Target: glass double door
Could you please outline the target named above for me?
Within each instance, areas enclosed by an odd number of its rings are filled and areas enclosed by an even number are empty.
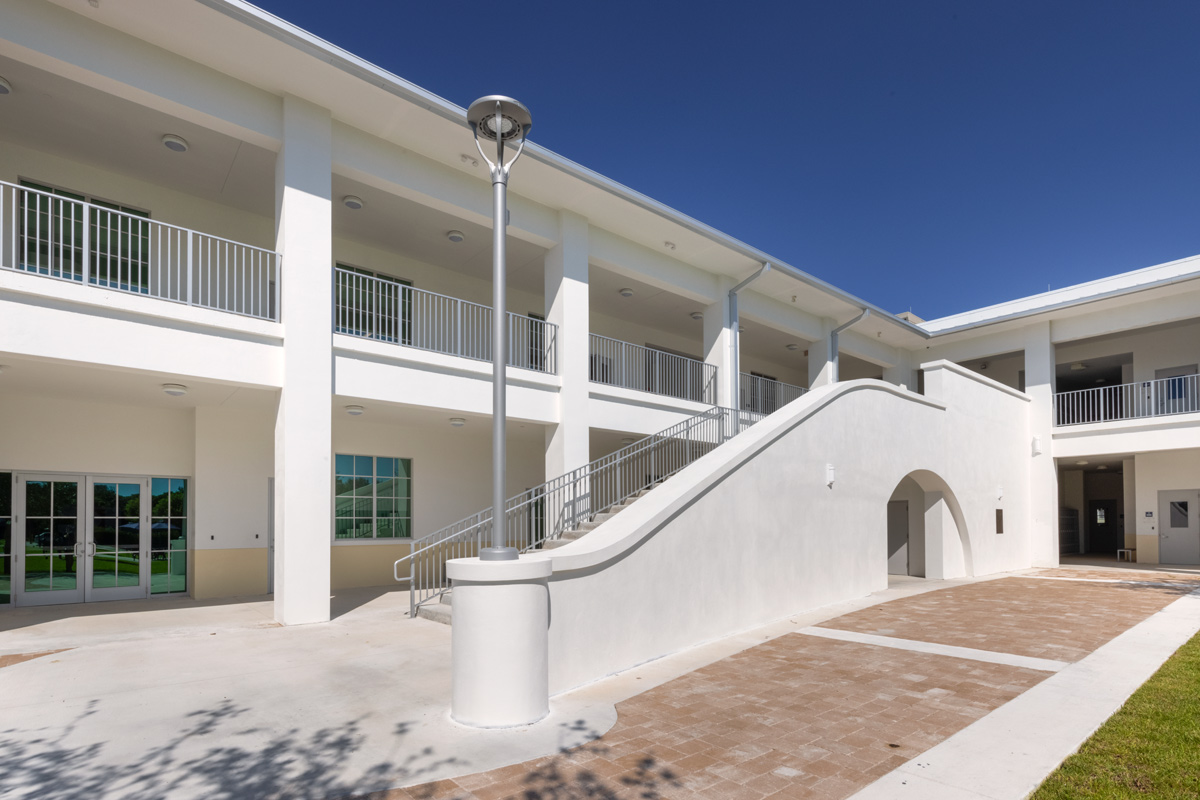
[[[23,474],[16,477],[16,559],[12,584],[18,606],[142,598],[149,594],[150,527],[148,513],[148,480],[115,477]]]

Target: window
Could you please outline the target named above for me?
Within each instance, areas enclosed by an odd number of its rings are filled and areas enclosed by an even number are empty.
[[[20,192],[19,223],[20,233],[18,269],[82,282],[84,272],[83,233],[85,214],[84,201],[92,205],[87,219],[90,241],[88,259],[90,284],[138,293],[149,293],[150,226],[147,212],[28,181],[22,180],[21,186],[34,191]]]
[[[1004,534],[1003,509],[996,509],[996,534]]]
[[[151,478],[151,527],[150,572],[151,594],[166,594],[187,592],[187,480],[179,478],[156,478]]]
[[[1106,524],[1106,510],[1103,508],[1096,508],[1096,525],[1102,525]]]
[[[0,605],[9,603],[11,599],[11,584],[13,547],[12,504],[12,474],[0,472]]]
[[[407,345],[412,345],[412,314],[413,294],[409,289],[413,282],[338,263],[335,274],[336,332]]]
[[[334,505],[335,509],[334,540],[360,540],[406,538],[411,537],[411,459],[337,454],[335,458]]]
[[[1169,527],[1174,528],[1188,528],[1188,501],[1173,501],[1169,503],[1170,515]]]

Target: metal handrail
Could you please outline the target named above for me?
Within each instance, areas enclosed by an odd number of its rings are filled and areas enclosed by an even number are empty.
[[[745,410],[766,414],[770,414],[806,393],[809,389],[742,372],[739,376],[740,407]]]
[[[1057,393],[1055,397],[1055,426],[1063,426],[1134,419],[1200,412],[1200,375],[1181,376]]]
[[[525,553],[563,534],[671,476],[763,418],[764,414],[718,407],[712,408],[505,501],[505,543]],[[410,614],[414,616],[418,607],[444,594],[449,588],[445,567],[448,560],[475,556],[490,536],[494,512],[490,507],[412,542],[410,553],[394,562],[393,573],[395,580],[410,583]],[[409,576],[399,575],[401,565],[409,563]]]
[[[0,225],[4,242],[0,250],[0,267],[114,291],[119,291],[273,321],[280,318],[281,256],[273,251],[58,194],[0,181]]]
[[[589,343],[589,379],[593,382],[674,397],[712,405],[716,404],[717,372],[716,366],[699,360],[590,333]]]
[[[334,271],[334,332],[482,361],[490,361],[492,357],[492,307],[416,288],[400,282],[337,267]],[[557,374],[557,325],[534,317],[507,312],[508,366],[552,374]]]

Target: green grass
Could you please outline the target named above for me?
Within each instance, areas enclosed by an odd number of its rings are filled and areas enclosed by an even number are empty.
[[[1113,800],[1128,798],[1160,798],[1172,800],[1200,800],[1200,638],[1199,634],[1185,644],[1072,756],[1065,761],[1032,796],[1030,800],[1063,800],[1070,798]]]

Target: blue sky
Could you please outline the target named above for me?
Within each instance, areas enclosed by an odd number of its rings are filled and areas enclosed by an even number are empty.
[[[1200,3],[1154,0],[901,2],[852,0],[817,2],[532,2],[259,0],[258,5],[461,106],[491,92],[512,95],[531,107],[536,142],[889,310],[932,318],[1200,253]]]

